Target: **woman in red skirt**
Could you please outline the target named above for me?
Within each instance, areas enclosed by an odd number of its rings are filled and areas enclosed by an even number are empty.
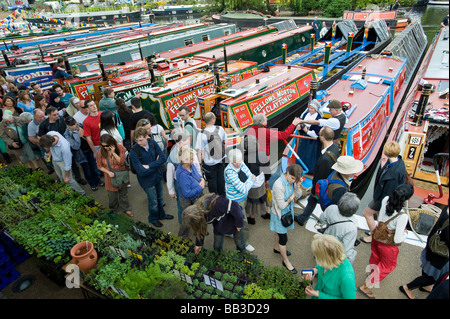
[[[386,240],[378,240],[375,233],[371,243],[371,255],[369,260],[371,273],[367,278],[365,283],[357,289],[367,297],[371,299],[375,298],[371,290],[372,287],[377,287],[382,280],[396,268],[399,250],[398,246],[406,239],[407,235],[406,227],[408,222],[408,215],[403,212],[403,208],[405,205],[405,201],[411,198],[414,192],[414,187],[410,184],[400,184],[394,191],[391,196],[387,196],[383,198],[378,220],[378,227],[380,227],[380,223],[386,223],[388,230],[393,234]],[[371,229],[372,234],[376,229]]]

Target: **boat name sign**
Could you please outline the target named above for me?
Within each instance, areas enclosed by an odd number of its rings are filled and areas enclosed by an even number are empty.
[[[267,96],[253,101],[249,103],[250,108],[253,114],[259,113],[263,113],[268,116],[282,107],[288,104],[300,96],[294,82],[288,86]]]

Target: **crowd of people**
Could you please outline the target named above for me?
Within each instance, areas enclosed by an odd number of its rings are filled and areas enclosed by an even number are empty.
[[[17,84],[12,77],[1,78],[0,97],[1,101],[0,138],[1,160],[11,164],[12,158],[34,170],[42,170],[41,161],[51,175],[55,173],[60,180],[82,195],[87,194],[82,186],[88,185],[93,192],[104,186],[108,196],[109,208],[113,213],[124,213],[133,219],[133,203],[129,201],[130,173],[134,173],[148,200],[148,222],[154,227],[161,227],[163,221],[175,217],[165,211],[164,184],[170,197],[177,201],[178,235],[185,238],[195,237],[195,254],[200,252],[208,233],[206,225],[211,224],[214,230],[214,249],[221,251],[225,236],[233,236],[237,250],[252,252],[250,225],[255,224],[258,216],[270,220],[270,230],[274,233],[273,252],[281,256],[281,264],[292,273],[298,272],[289,259],[292,253],[287,249],[288,235],[295,223],[304,227],[318,203],[323,212],[319,221],[325,226],[310,244],[317,263],[312,272],[305,275],[307,279],[318,278],[314,288],[310,285],[305,292],[313,298],[355,298],[357,290],[370,299],[375,297],[370,289],[395,269],[399,252],[398,247],[406,238],[407,216],[403,210],[404,203],[413,195],[414,189],[407,181],[405,165],[400,155],[400,146],[395,141],[384,145],[383,153],[386,160],[378,171],[372,200],[364,212],[370,231],[367,237],[357,238],[357,227],[354,216],[360,205],[358,197],[350,191],[351,180],[363,169],[363,163],[353,157],[340,155],[339,136],[347,120],[340,101],[333,100],[328,103],[331,118],[322,118],[320,102],[311,100],[305,113],[294,118],[291,124],[283,131],[267,127],[267,118],[262,114],[255,114],[252,125],[238,147],[227,149],[225,130],[216,124],[216,115],[211,112],[204,115],[205,126],[201,129],[190,115],[190,108],[183,106],[178,111],[179,126],[168,136],[151,112],[142,109],[140,96],[132,97],[129,106],[110,89],[105,89],[98,104],[92,99],[82,100],[65,91],[63,86],[56,82],[50,90],[43,90],[36,82],[26,87]],[[436,232],[447,246],[447,258],[437,257],[429,244],[421,255],[423,275],[412,282],[399,288],[408,298],[414,298],[413,289],[437,286],[448,273],[448,213],[445,209],[429,238]],[[303,169],[297,162],[288,166],[269,188],[269,181],[274,172],[271,168],[271,159],[278,156],[273,148],[279,140],[286,140],[296,129],[305,137],[300,143],[298,155],[314,174],[312,189],[302,187]],[[355,246],[361,242],[371,244],[370,266],[373,270],[363,285],[357,287],[352,266],[357,256]],[[379,223],[386,223],[391,236],[391,241],[380,241],[374,215]],[[307,204],[302,213],[294,216],[294,204],[302,197],[307,197]]]

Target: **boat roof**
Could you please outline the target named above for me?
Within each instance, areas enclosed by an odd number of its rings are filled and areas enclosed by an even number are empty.
[[[311,26],[305,26],[297,28],[290,30],[286,30],[274,32],[254,38],[242,41],[237,43],[226,45],[227,56],[231,56],[241,52],[249,50],[260,46],[263,44],[269,44],[284,38],[288,38],[293,36],[313,29]],[[223,46],[197,55],[204,57],[214,58],[219,60],[224,58]]]
[[[438,41],[435,48],[431,58],[426,72],[424,76],[425,79],[449,79],[449,40],[443,40],[444,35],[445,37],[445,32],[440,32]]]
[[[391,57],[379,55],[371,55],[361,60],[359,64],[353,67],[346,75],[327,90],[328,94],[327,99],[329,101],[335,99],[342,102],[349,102],[354,109],[348,118],[345,127],[350,128],[360,122],[377,105],[379,100],[388,92],[389,86],[383,81],[394,81],[399,74],[404,69],[405,59],[396,57]],[[365,79],[367,86],[363,89],[352,87],[352,84],[361,79],[361,75],[364,68],[366,68],[366,74]],[[324,111],[329,111],[326,107]]]
[[[161,69],[154,69],[155,76],[162,75],[166,75],[166,74],[182,72],[183,70],[187,71],[207,66],[213,61],[201,58],[195,58],[193,59],[181,59],[175,60],[168,62],[163,62],[167,64],[167,68]],[[148,78],[149,76],[149,69],[136,72],[130,73],[116,78],[110,79],[111,83],[117,84],[121,84],[132,81],[136,81],[137,79]]]
[[[188,46],[186,46],[172,50],[167,50],[169,51],[159,53],[160,56],[169,59],[177,58],[177,57],[189,55],[190,53],[195,52],[203,51],[215,46],[223,44],[223,41],[232,41],[237,39],[241,37],[246,37],[256,35],[261,32],[267,29],[276,29],[273,27],[258,27],[247,30],[242,31],[213,39]]]
[[[164,92],[169,93],[184,89],[207,80],[212,80],[214,75],[211,69],[208,71],[196,72],[189,75],[184,76],[171,81],[166,82],[164,85]],[[240,70],[256,65],[256,62],[246,61],[231,61],[228,65],[228,73],[232,73],[236,71]],[[152,94],[152,92],[148,92],[146,93]]]
[[[269,72],[262,72],[236,83],[230,88],[219,93],[231,97],[221,101],[221,104],[226,105],[233,105],[235,104],[262,93],[264,95],[265,90],[272,92],[270,89],[276,86],[280,86],[298,79],[312,71],[307,68],[296,66],[276,65],[269,68]]]
[[[280,39],[289,37],[295,34],[304,32],[312,29],[311,25],[290,30],[286,30],[273,32],[256,37],[231,44],[226,44],[227,55],[232,55],[261,45],[261,43],[270,43]],[[181,47],[181,48],[162,53],[160,55],[166,58],[172,58],[178,56],[182,56],[190,54],[192,52],[207,51],[195,54],[204,57],[220,59],[224,56],[222,46],[218,48],[206,51],[207,49],[211,47],[223,44],[224,36],[213,40],[207,41],[190,46]],[[254,28],[247,31],[253,30],[253,34],[255,32]],[[266,27],[262,27],[264,31]],[[238,38],[237,36],[232,39]]]
[[[350,103],[351,107],[355,107],[354,111],[350,115],[345,126],[346,128],[350,128],[362,121],[378,103],[378,102],[386,93],[390,89],[387,85],[379,83],[367,83],[367,87],[363,90],[359,89],[351,88],[351,84],[355,82],[354,80],[340,80],[338,84],[327,90],[330,94],[327,100],[333,100],[335,99],[341,102],[346,102]],[[329,108],[324,108],[324,111],[329,111]]]

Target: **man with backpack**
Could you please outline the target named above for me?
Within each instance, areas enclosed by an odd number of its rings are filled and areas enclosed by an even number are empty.
[[[149,215],[148,217],[149,223],[153,224],[156,227],[160,227],[164,225],[159,220],[169,219],[173,219],[173,216],[165,213],[164,209],[163,194],[163,179],[161,166],[166,160],[166,156],[156,143],[149,137],[146,128],[140,127],[135,130],[134,135],[137,146],[134,144],[130,151],[130,168],[132,172],[136,172],[137,178],[140,185],[147,194]]]
[[[205,114],[204,119],[206,125],[204,129],[200,131],[197,137],[197,142],[194,148],[197,150],[199,162],[202,163],[202,168],[208,183],[208,188],[209,192],[224,196],[226,195],[225,188],[224,169],[225,169],[223,161],[225,157],[226,139],[226,134],[223,128],[215,125],[216,117],[214,113],[210,112]]]
[[[322,149],[321,154],[316,163],[314,171],[315,173],[312,182],[313,187],[311,189],[311,193],[307,200],[307,205],[304,210],[302,214],[297,215],[296,219],[299,225],[303,226],[313,212],[318,202],[316,197],[314,185],[321,179],[325,179],[329,176],[332,171],[331,167],[333,166],[339,156],[339,147],[333,142],[334,138],[334,132],[331,128],[327,127],[322,127],[319,132],[319,137],[318,137],[322,144]]]
[[[363,170],[363,163],[359,160],[357,160],[350,156],[340,156],[332,167],[333,172],[325,179],[319,180],[315,185],[315,195],[323,211],[329,206],[333,204],[337,204],[342,196],[349,190],[351,182],[355,175]]]
[[[181,120],[183,121],[184,127],[184,133],[189,137],[190,141],[190,145],[193,149],[196,146],[197,134],[198,129],[195,120],[190,115],[189,107],[185,106],[181,106],[178,111],[179,111],[178,115]]]

